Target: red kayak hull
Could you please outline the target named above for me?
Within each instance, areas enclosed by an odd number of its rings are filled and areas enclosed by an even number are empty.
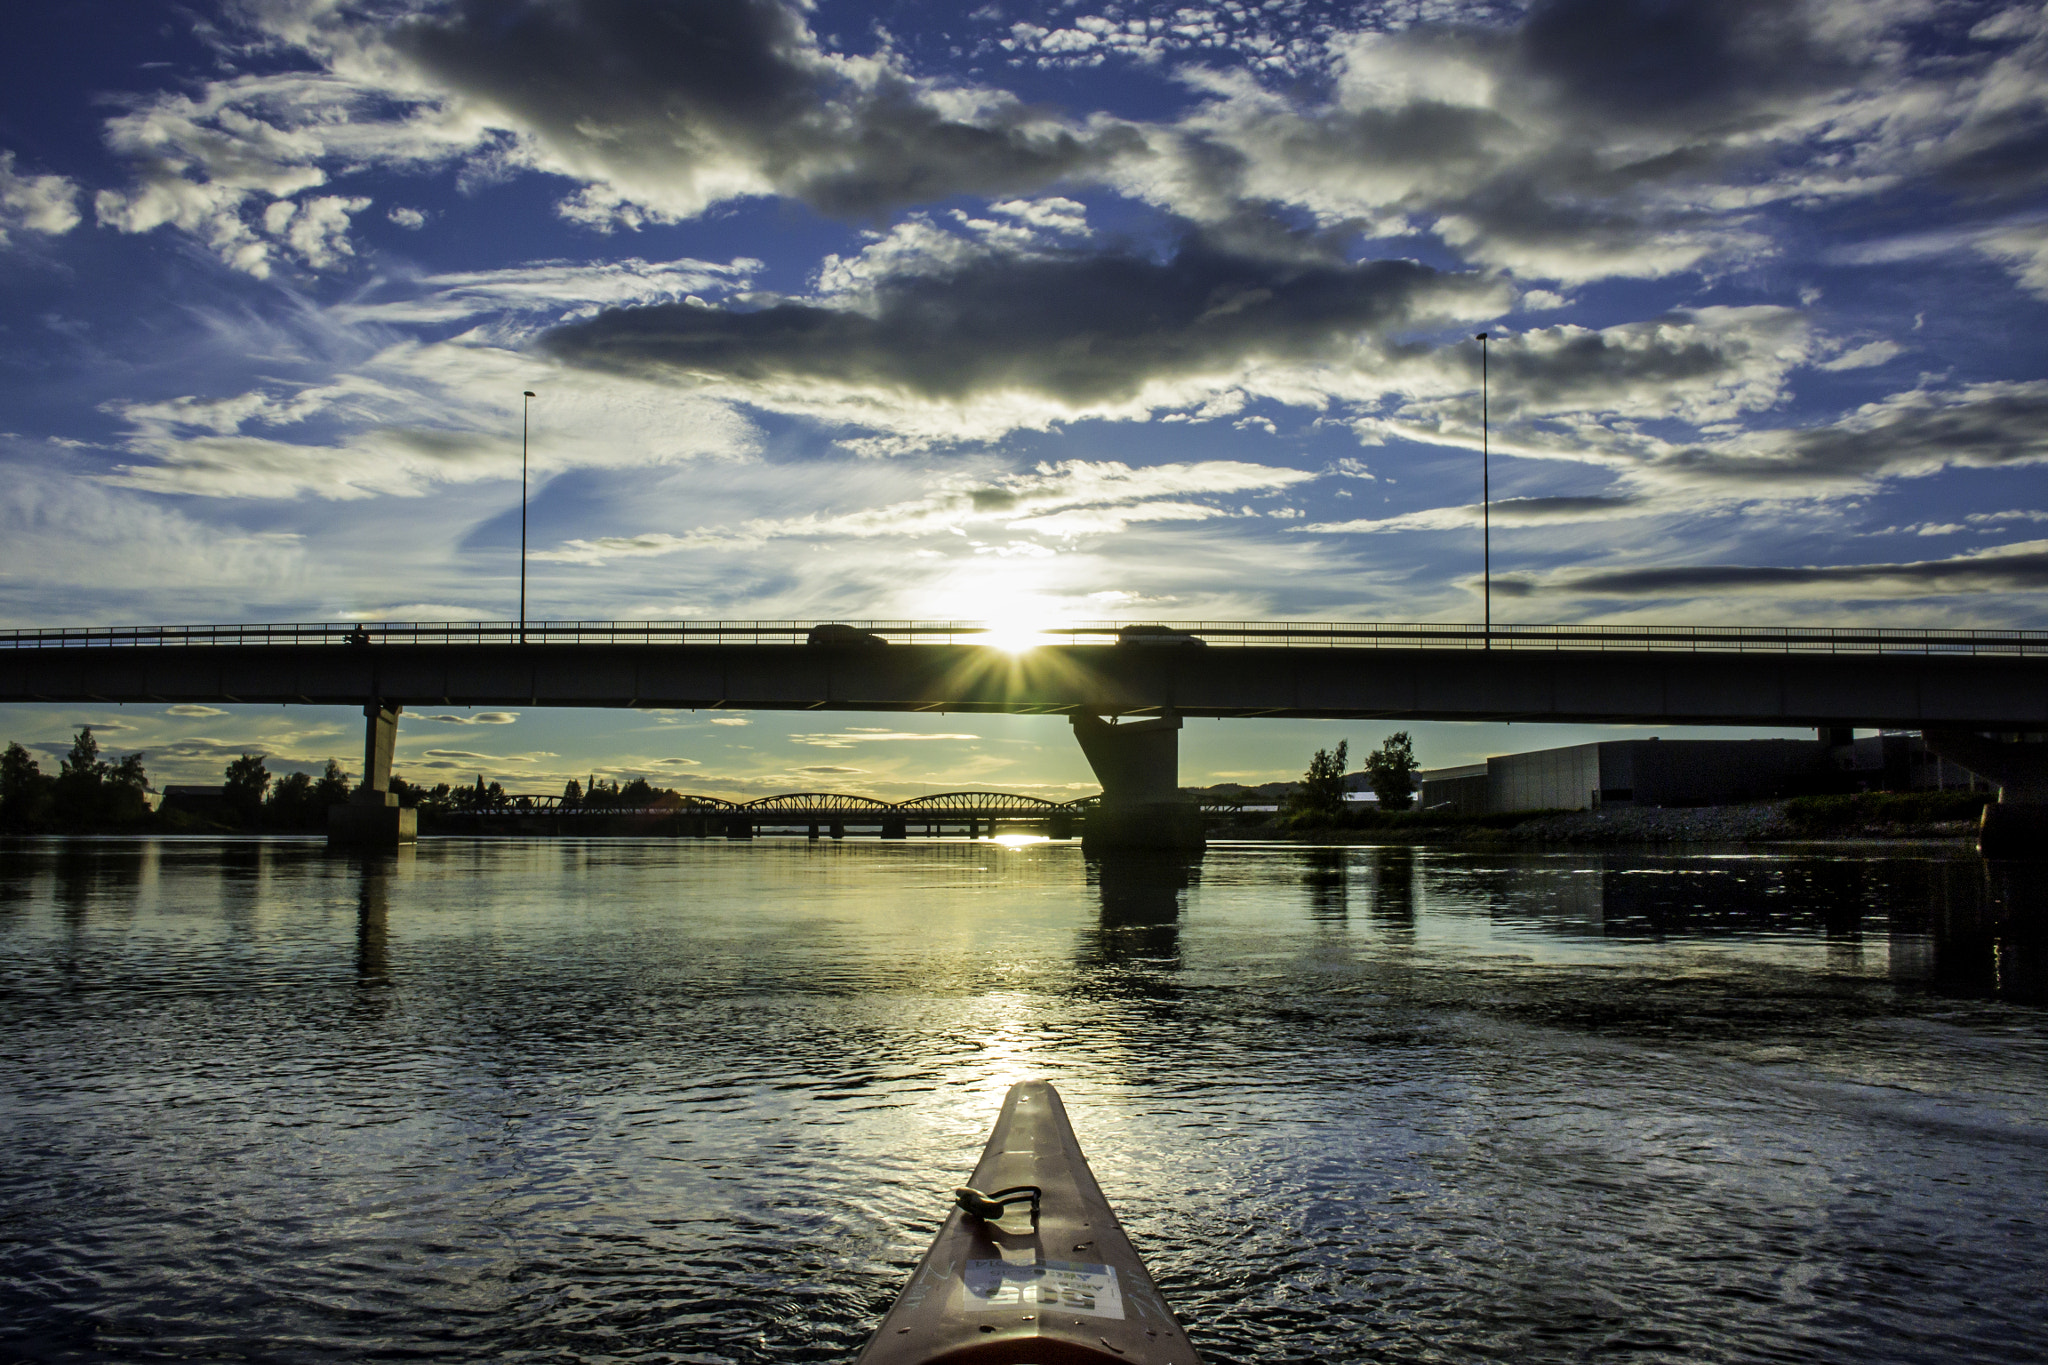
[[[1089,1170],[1056,1091],[1048,1082],[1032,1081],[1011,1087],[970,1184],[979,1191],[1034,1185],[1043,1191],[1036,1222],[1023,1205],[997,1221],[976,1220],[956,1207],[860,1358],[859,1365],[1065,1364],[1113,1361],[1134,1365],[1199,1365],[1199,1358],[1132,1247]]]

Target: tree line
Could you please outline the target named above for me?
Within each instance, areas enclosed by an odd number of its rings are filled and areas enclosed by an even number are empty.
[[[18,742],[10,742],[0,757],[0,830],[18,833],[140,832],[145,830],[225,828],[248,831],[313,832],[326,828],[328,807],[347,802],[355,792],[352,776],[336,759],[328,759],[320,777],[296,770],[276,777],[268,771],[265,755],[245,752],[225,765],[219,799],[183,810],[152,811],[144,752],[131,753],[115,761],[104,758],[90,725],[79,729],[56,774],[45,774],[36,758]],[[417,807],[425,815],[458,815],[516,809],[523,801],[479,774],[473,784],[416,785],[394,775],[391,786],[403,805]],[[587,782],[567,781],[560,803],[566,809],[617,810],[645,808],[677,793],[636,777],[623,783],[591,776]]]
[[[1328,826],[1343,821],[1348,814],[1344,796],[1347,786],[1348,740],[1340,742],[1334,750],[1317,749],[1303,777],[1283,803],[1281,815],[1288,823],[1298,827]],[[1409,810],[1414,800],[1416,760],[1410,735],[1404,731],[1386,736],[1380,748],[1366,756],[1363,773],[1381,812]]]

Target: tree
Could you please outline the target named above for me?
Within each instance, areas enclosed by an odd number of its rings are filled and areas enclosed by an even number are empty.
[[[316,808],[312,800],[313,782],[309,775],[301,771],[294,771],[277,779],[270,791],[266,812],[266,823],[278,828],[298,828],[313,823]]]
[[[271,782],[263,756],[245,753],[226,767],[223,796],[230,808],[244,823],[254,825],[260,816],[263,800]]]
[[[83,780],[89,780],[96,785],[108,773],[108,766],[99,760],[99,745],[89,726],[82,726],[74,740],[69,754],[60,763],[60,777],[73,777]]]
[[[35,758],[17,742],[10,742],[0,760],[0,821],[10,827],[22,827],[37,823],[47,817],[52,797],[53,780],[42,774]]]
[[[1412,805],[1414,788],[1413,774],[1418,767],[1408,732],[1397,732],[1386,737],[1380,749],[1367,756],[1365,768],[1369,783],[1383,810],[1406,810]]]
[[[352,792],[348,774],[335,759],[328,759],[322,777],[314,783],[311,793],[312,800],[316,808],[324,812],[327,807],[347,802]]]
[[[574,807],[580,805],[582,800],[582,790],[579,782],[572,778],[567,781],[562,796],[562,806],[567,807]]]
[[[17,802],[26,801],[44,779],[36,760],[17,742],[10,742],[0,760],[0,802],[11,807]]]
[[[137,752],[126,756],[108,772],[108,781],[115,785],[125,787],[139,794],[148,790],[150,785],[144,766],[145,753]]]
[[[1348,740],[1340,742],[1334,751],[1317,749],[1302,780],[1289,795],[1286,804],[1288,811],[1297,818],[1326,821],[1335,819],[1343,813],[1343,783],[1348,754]]]

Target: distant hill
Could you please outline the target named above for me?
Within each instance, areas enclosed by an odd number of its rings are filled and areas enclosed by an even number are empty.
[[[1182,787],[1181,794],[1197,801],[1218,803],[1237,802],[1248,805],[1279,805],[1299,784],[1293,780],[1250,785],[1235,783],[1222,783],[1204,787]],[[1362,771],[1348,774],[1344,780],[1346,791],[1362,791],[1370,789],[1366,774]]]

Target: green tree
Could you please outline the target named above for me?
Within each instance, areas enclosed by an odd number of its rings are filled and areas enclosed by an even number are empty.
[[[273,827],[285,829],[301,828],[313,823],[315,808],[312,798],[313,781],[309,775],[301,771],[295,771],[277,778],[270,790],[265,812],[265,822]]]
[[[106,818],[104,784],[112,767],[99,758],[99,745],[89,726],[82,726],[75,737],[69,753],[60,763],[60,771],[53,788],[54,813],[60,828],[67,830],[90,829],[103,823]]]
[[[1337,819],[1343,812],[1343,784],[1348,755],[1348,740],[1340,742],[1334,751],[1321,749],[1316,751],[1302,780],[1289,795],[1285,804],[1287,812],[1297,820],[1313,822],[1327,822]]]
[[[47,817],[52,797],[52,780],[41,773],[38,763],[19,742],[10,742],[0,759],[0,821],[11,827],[21,827],[36,823]]]
[[[351,793],[351,786],[348,774],[335,759],[328,759],[322,777],[315,782],[311,794],[315,807],[324,813],[327,807],[347,802]]]
[[[228,765],[224,773],[223,797],[233,813],[246,825],[255,825],[260,819],[263,801],[272,780],[261,755],[245,753]]]
[[[1383,810],[1408,810],[1413,803],[1414,775],[1417,765],[1410,736],[1407,732],[1397,732],[1386,737],[1380,749],[1367,756],[1365,766],[1368,781]]]
[[[95,786],[106,777],[109,767],[99,760],[99,745],[89,726],[82,726],[74,740],[69,754],[60,762],[60,777],[72,777],[82,781],[88,780]]]
[[[582,789],[578,781],[572,778],[567,781],[562,796],[562,806],[567,807],[574,807],[580,805],[582,800]]]

